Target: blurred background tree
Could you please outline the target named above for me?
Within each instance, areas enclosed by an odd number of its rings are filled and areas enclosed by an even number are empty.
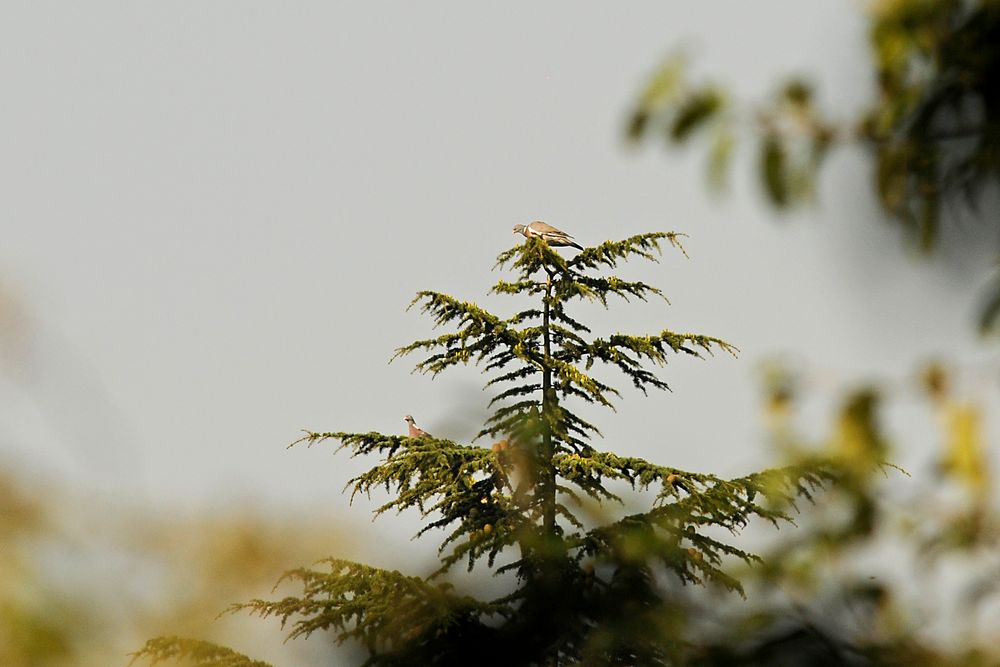
[[[792,78],[763,103],[746,105],[733,98],[722,85],[690,80],[684,56],[675,54],[659,67],[634,105],[626,132],[630,141],[663,141],[674,147],[697,141],[706,144],[709,181],[716,188],[724,186],[732,155],[748,127],[755,138],[760,185],[769,200],[781,210],[814,200],[817,178],[830,151],[847,144],[862,144],[871,156],[873,187],[887,216],[898,223],[925,253],[935,250],[943,225],[959,225],[966,217],[982,225],[997,225],[1000,208],[1000,29],[1000,4],[994,0],[880,0],[869,4],[874,93],[872,103],[852,121],[823,108],[807,78]],[[984,299],[978,324],[983,332],[994,329],[1000,315],[1000,280],[996,280]]]
[[[231,601],[272,591],[274,572],[334,548],[346,554],[360,547],[327,511],[285,513],[240,499],[210,505],[194,503],[186,507],[154,505],[117,488],[98,488],[60,477],[34,460],[18,457],[5,450],[17,436],[8,431],[11,421],[0,420],[0,567],[0,665],[7,667],[103,667],[128,663],[127,653],[154,632],[198,632],[214,640],[250,645],[266,656],[281,648],[280,638],[262,637],[246,618],[216,616]],[[42,338],[24,303],[0,280],[0,392],[8,405],[33,394],[39,371],[28,345]],[[283,652],[299,659],[330,659],[331,648],[312,641]],[[31,351],[65,360],[51,349],[41,345]],[[42,409],[42,417],[56,421],[59,415]]]
[[[846,476],[801,522],[801,530],[783,535],[769,547],[749,606],[724,610],[716,639],[706,644],[706,664],[933,665],[994,665],[1000,663],[996,586],[1000,529],[984,414],[995,401],[999,370],[994,363],[964,368],[933,360],[912,378],[890,378],[851,389],[858,381],[840,376],[834,386],[809,364],[773,363],[764,370],[764,414],[774,451],[793,460],[823,451],[845,463]],[[873,57],[873,101],[849,121],[822,107],[807,77],[790,79],[763,103],[744,105],[722,86],[693,80],[684,55],[673,55],[658,68],[633,106],[625,134],[630,141],[660,141],[673,148],[700,142],[707,152],[708,183],[715,192],[726,186],[735,149],[742,143],[753,143],[760,189],[774,206],[783,211],[814,202],[823,164],[836,148],[860,144],[871,158],[871,184],[886,215],[925,254],[938,250],[944,227],[997,226],[1000,197],[1000,3],[989,1],[888,0],[871,3],[869,34]],[[902,486],[868,473],[866,463],[899,454],[880,417],[886,409],[909,409],[911,420],[924,419],[939,432],[939,453]],[[803,435],[802,404],[839,392],[841,403],[826,438]],[[983,299],[977,323],[981,333],[994,332],[1000,319],[1000,280],[994,278]],[[917,396],[924,396],[923,416],[912,408]]]
[[[0,664],[6,667],[101,667],[128,663],[127,653],[153,632],[194,633],[224,642],[249,644],[265,655],[274,651],[281,641],[261,637],[248,619],[216,616],[234,600],[272,591],[274,573],[293,563],[331,549],[350,550],[351,544],[327,517],[279,516],[244,509],[204,508],[189,513],[163,512],[131,503],[102,504],[86,494],[42,480],[14,466],[8,466],[0,479]],[[288,652],[297,659],[331,659],[329,647],[313,642]]]
[[[996,608],[1000,517],[990,492],[994,485],[978,399],[958,387],[957,371],[932,362],[916,377],[844,390],[825,437],[811,437],[803,434],[803,406],[821,390],[808,369],[775,363],[765,373],[763,404],[769,433],[776,452],[792,460],[822,452],[843,463],[843,482],[828,490],[802,519],[798,528],[770,542],[761,567],[750,573],[750,605],[723,611],[719,622],[736,631],[718,635],[706,645],[707,665],[799,664],[802,656],[819,665],[889,665],[988,666],[999,662]],[[900,451],[882,420],[883,411],[917,400],[921,394],[926,418],[937,429],[940,454],[907,477],[904,484],[875,473],[865,464]]]

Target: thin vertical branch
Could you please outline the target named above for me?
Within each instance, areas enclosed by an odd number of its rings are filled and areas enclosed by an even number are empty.
[[[556,472],[552,461],[554,454],[551,423],[553,409],[552,400],[552,377],[550,327],[550,312],[553,278],[552,272],[546,267],[547,276],[543,307],[543,333],[544,361],[542,391],[542,454],[541,458],[543,481],[543,528],[546,535],[551,535],[555,532]]]

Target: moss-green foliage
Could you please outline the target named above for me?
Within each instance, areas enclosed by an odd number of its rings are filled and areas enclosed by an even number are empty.
[[[267,663],[252,659],[231,649],[208,642],[178,637],[160,637],[148,641],[142,649],[133,654],[131,664],[141,659],[147,660],[149,664],[154,665],[163,661],[175,661],[182,660],[193,667],[272,667]]]
[[[274,601],[258,600],[234,607],[280,618],[294,638],[328,630],[338,642],[357,640],[369,651],[368,665],[533,664],[671,664],[688,650],[678,584],[704,584],[742,593],[741,581],[727,572],[727,563],[755,563],[759,558],[726,540],[755,516],[775,524],[789,520],[796,500],[833,478],[832,468],[822,464],[798,465],[727,480],[596,449],[593,440],[598,428],[576,412],[582,404],[612,407],[620,389],[593,374],[595,366],[606,367],[643,392],[669,387],[658,371],[675,355],[698,357],[719,350],[735,355],[736,348],[720,338],[659,328],[657,334],[596,336],[570,313],[575,302],[664,298],[659,288],[610,273],[631,257],[656,261],[664,243],[683,251],[677,233],[649,233],[586,248],[569,260],[534,238],[499,255],[498,266],[514,273],[493,286],[493,293],[533,296],[535,306],[503,316],[447,294],[421,290],[412,301],[447,332],[400,347],[394,356],[419,355],[415,370],[434,375],[458,365],[477,364],[495,393],[489,417],[478,436],[498,440],[488,447],[429,437],[410,437],[377,433],[307,432],[299,443],[337,442],[354,456],[377,458],[377,464],[348,482],[351,496],[385,494],[376,512],[415,510],[424,520],[418,535],[440,534],[440,568],[424,579],[331,558],[322,569],[294,569],[284,577],[302,583],[303,594]],[[471,571],[478,565],[512,576],[510,593],[485,602],[459,593],[442,577],[459,562]],[[620,488],[630,488],[651,499],[649,509],[614,518],[606,513],[620,506]]]
[[[511,606],[501,603],[481,602],[473,598],[456,594],[450,584],[429,582],[420,577],[408,576],[396,571],[385,571],[365,565],[332,558],[323,561],[328,571],[301,568],[287,572],[282,578],[302,582],[304,598],[291,597],[277,601],[255,600],[247,604],[234,605],[233,611],[248,609],[263,616],[280,617],[283,626],[295,617],[289,637],[306,637],[317,631],[336,630],[338,642],[354,639],[359,641],[373,654],[390,654],[404,650],[415,642],[426,641],[454,626],[468,624],[471,620],[489,616],[505,617],[511,614]]]
[[[844,144],[862,144],[872,156],[872,187],[886,213],[901,224],[925,252],[935,248],[943,223],[967,224],[958,204],[965,204],[986,224],[997,224],[997,215],[982,205],[1000,183],[1000,4],[994,0],[896,0],[872,3],[869,34],[873,59],[871,80],[876,83],[871,102],[856,119],[847,121],[821,109],[810,86],[799,78],[778,87],[770,99],[751,110],[740,107],[714,83],[692,81],[686,75],[684,59],[673,56],[660,67],[637,98],[625,133],[631,141],[651,138],[678,146],[701,134],[709,154],[709,176],[715,185],[725,178],[737,130],[749,115],[757,121],[758,171],[763,192],[780,209],[813,200],[818,172],[831,149]],[[1000,282],[995,281],[981,311],[980,329],[991,330],[1000,319]]]

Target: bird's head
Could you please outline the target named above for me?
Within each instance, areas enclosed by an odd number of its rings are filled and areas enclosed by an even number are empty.
[[[514,235],[519,233],[524,234],[525,226],[526,225],[518,224],[513,226],[513,231]]]
[[[405,415],[403,420],[409,424],[413,424],[414,422],[414,418],[410,415]]]

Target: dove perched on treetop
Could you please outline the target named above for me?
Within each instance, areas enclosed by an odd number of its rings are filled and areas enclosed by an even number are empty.
[[[528,238],[540,238],[552,246],[568,246],[583,250],[583,247],[572,240],[572,236],[542,221],[535,221],[526,226],[518,224],[513,227],[513,233],[519,233]]]
[[[433,437],[431,435],[416,425],[414,419],[411,415],[405,415],[404,420],[408,425],[408,431],[409,437],[415,438],[424,437]]]

